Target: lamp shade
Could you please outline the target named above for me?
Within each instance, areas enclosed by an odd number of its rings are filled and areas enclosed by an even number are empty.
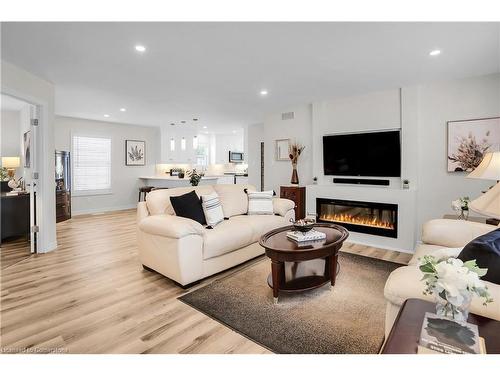
[[[481,162],[467,177],[470,178],[474,178],[492,180],[500,180],[500,152],[493,152],[485,154]]]
[[[20,158],[18,157],[2,157],[2,167],[9,169],[19,168],[18,167],[20,166]]]
[[[495,218],[496,219],[500,219],[500,183],[498,183],[482,195],[469,203],[469,208],[474,211],[483,215]]]

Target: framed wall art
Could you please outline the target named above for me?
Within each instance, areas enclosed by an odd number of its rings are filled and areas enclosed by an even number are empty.
[[[454,121],[449,121],[447,124],[448,137],[447,154],[447,172],[471,172],[479,165],[485,153],[490,152],[500,151],[500,116],[493,118],[488,118]]]
[[[125,140],[126,166],[145,166],[145,141],[133,140]]]

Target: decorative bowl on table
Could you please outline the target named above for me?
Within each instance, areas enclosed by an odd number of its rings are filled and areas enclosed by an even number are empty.
[[[310,219],[301,219],[297,220],[289,219],[292,224],[295,230],[304,233],[308,232],[313,229],[313,227],[315,223],[315,221]]]

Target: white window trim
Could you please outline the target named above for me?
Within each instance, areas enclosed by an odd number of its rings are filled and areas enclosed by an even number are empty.
[[[109,195],[113,194],[113,180],[112,176],[113,152],[113,140],[111,136],[99,135],[95,135],[84,133],[75,133],[71,132],[70,136],[71,154],[70,158],[72,171],[71,175],[72,181],[72,192],[71,190],[72,197],[94,196],[105,195]],[[73,137],[84,137],[95,138],[110,139],[110,189],[88,190],[81,190],[79,191],[75,189],[74,174],[74,148]]]

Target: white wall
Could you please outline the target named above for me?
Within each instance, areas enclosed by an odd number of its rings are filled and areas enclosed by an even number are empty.
[[[55,149],[62,151],[71,151],[71,135],[78,135],[104,137],[109,137],[112,141],[112,166],[111,170],[112,184],[111,189],[113,194],[82,196],[72,196],[72,211],[73,215],[85,213],[108,211],[135,207],[138,199],[138,190],[142,183],[137,178],[141,176],[154,175],[155,171],[155,164],[160,160],[160,129],[156,127],[138,126],[56,116],[55,121]],[[144,140],[146,144],[146,166],[125,166],[125,143],[126,139],[135,140]]]
[[[1,60],[1,74],[2,78],[1,87],[2,93],[8,94],[33,104],[42,105],[42,111],[39,115],[40,123],[38,145],[35,156],[38,163],[38,171],[40,175],[37,205],[37,213],[39,217],[40,232],[38,239],[38,252],[46,252],[55,249],[57,245],[55,221],[55,205],[54,156],[54,133],[53,129],[54,115],[54,88],[53,84],[37,77],[7,62]]]
[[[1,156],[20,156],[21,152],[20,133],[20,111],[11,111],[1,110],[1,121],[0,125],[1,129]]]
[[[294,119],[290,120],[282,120],[281,112],[266,116],[264,122],[265,162],[265,190],[272,189],[279,193],[281,185],[289,185],[292,173],[291,161],[277,161],[275,157],[275,141],[278,139],[284,139],[289,138],[292,142],[295,141],[305,146],[304,153],[300,156],[297,169],[298,169],[299,181],[300,185],[306,185],[312,183],[312,170],[311,170],[313,150],[312,149],[312,106],[309,104],[300,106],[282,111],[285,112],[294,111]]]
[[[448,173],[446,156],[447,146],[447,121],[500,116],[500,74],[496,74],[454,81],[429,84],[419,86],[418,135],[419,160],[418,165],[418,175],[419,182],[417,199],[419,204],[417,225],[420,229],[423,222],[452,212],[450,207],[451,201],[461,196],[468,196],[472,199],[480,195],[483,190],[492,185],[493,181],[488,181],[465,178],[466,173]]]
[[[247,127],[247,136],[246,138],[248,154],[246,159],[248,164],[248,180],[250,185],[254,185],[258,191],[260,190],[261,180],[261,156],[260,145],[264,140],[264,124],[255,124]],[[264,152],[267,152],[265,145],[264,147]]]

